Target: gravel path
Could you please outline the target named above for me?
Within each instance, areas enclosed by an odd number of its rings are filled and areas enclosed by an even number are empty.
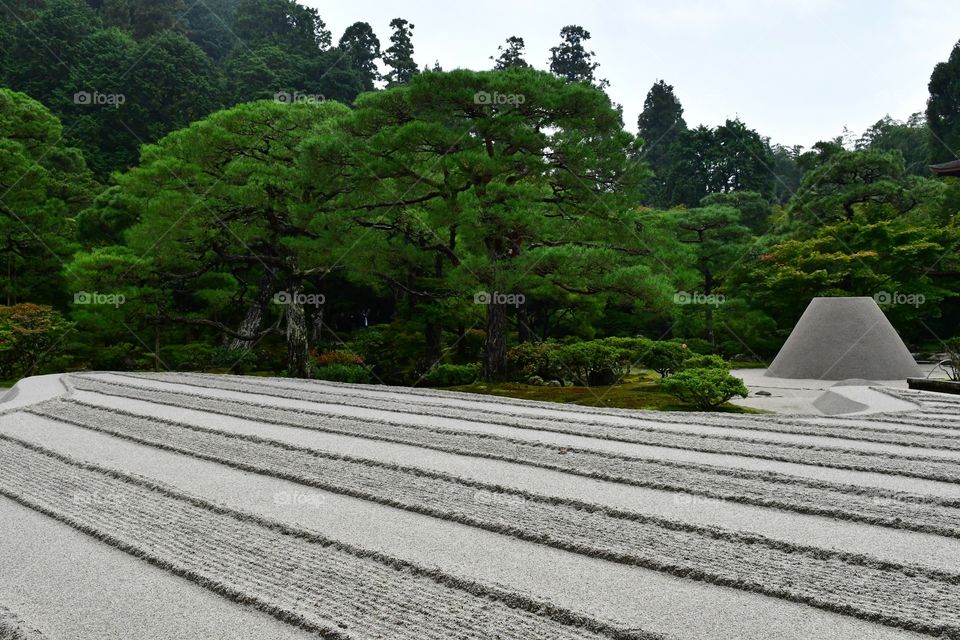
[[[0,606],[0,640],[43,640],[44,636],[37,629],[32,629],[12,611],[5,607]],[[0,391],[5,390],[0,387]]]
[[[76,459],[89,461],[187,493],[204,496],[217,504],[303,529],[426,566],[433,566],[447,574],[468,577],[524,594],[538,594],[554,603],[625,628],[642,629],[684,640],[769,640],[772,636],[784,640],[818,639],[835,640],[912,637],[911,633],[777,599],[562,551],[459,524],[311,488],[272,477],[240,471],[226,466],[149,447],[27,414],[24,424],[5,427],[5,431],[27,430],[35,442]]]
[[[116,549],[0,495],[0,597],[21,618],[19,638],[30,640],[59,639],[131,640],[200,638],[207,640],[304,640],[315,636],[250,607],[233,602]]]
[[[131,401],[125,406],[114,406],[118,399],[105,397],[115,410],[238,435],[276,440],[288,445],[391,466],[409,467],[483,485],[491,485],[515,491],[548,496],[559,501],[591,504],[612,511],[627,511],[704,528],[739,531],[797,546],[814,546],[854,555],[869,555],[888,562],[913,564],[960,573],[960,539],[876,526],[851,521],[778,510],[700,496],[613,483],[510,462],[447,453],[403,445],[218,416],[211,420],[211,414]],[[122,462],[126,443],[31,414],[23,414],[15,426],[0,419],[0,431],[64,453],[115,467]],[[168,464],[181,460],[183,456],[168,456]],[[143,473],[133,467],[128,472]]]
[[[917,411],[814,421],[794,416],[676,414],[567,407],[443,392],[230,376],[83,374],[62,377],[68,391],[58,399],[27,402],[0,412],[0,511],[12,522],[37,521],[48,542],[54,530],[149,570],[286,629],[337,639],[669,638],[673,640],[929,637],[960,639],[960,427],[953,399],[904,394]],[[0,575],[0,602],[30,621],[38,611]],[[129,637],[192,637],[155,630]],[[59,638],[42,624],[58,616],[40,614],[37,631]],[[21,538],[24,551],[43,548]],[[81,632],[75,637],[112,637]]]
[[[483,485],[407,467],[388,466],[361,459],[349,459],[251,436],[243,437],[100,409],[72,401],[57,400],[29,409],[33,413],[153,446],[330,491],[457,522],[578,553],[791,600],[869,620],[933,633],[960,632],[960,610],[953,621],[942,616],[952,602],[960,601],[960,575],[879,562],[871,558],[838,554],[715,529],[694,528],[679,522],[596,508],[589,504],[561,501],[534,494],[515,492],[496,485]]]
[[[465,639],[484,640],[488,637],[550,640],[616,638],[655,638],[650,634],[619,629],[536,600],[464,580],[243,513],[232,511],[144,480],[77,462],[5,437],[0,439],[0,463],[5,470],[0,486],[2,494],[113,546],[197,583],[225,597],[253,605],[285,621],[328,638]]]
[[[264,423],[292,426],[403,444],[452,453],[513,462],[624,484],[688,493],[713,498],[882,525],[958,537],[958,503],[953,499],[812,481],[793,477],[629,457],[595,450],[580,450],[569,447],[481,434],[399,424],[360,421],[248,403],[215,399],[211,397],[140,389],[125,390],[114,385],[78,379],[77,388],[97,388],[132,397],[241,418],[251,418]]]
[[[177,405],[182,394],[218,400],[235,411],[239,404],[279,407],[334,419],[350,419],[415,427],[493,435],[566,447],[585,447],[614,454],[679,462],[692,462],[758,471],[770,471],[813,478],[870,485],[897,491],[920,492],[960,499],[960,483],[955,481],[960,470],[960,462],[935,458],[904,456],[880,456],[860,452],[815,448],[770,446],[717,439],[706,440],[696,435],[682,443],[661,440],[660,445],[582,436],[583,427],[579,425],[570,433],[510,427],[493,423],[427,416],[420,418],[413,414],[393,413],[388,411],[317,404],[304,400],[246,394],[241,392],[197,388],[162,382],[133,390],[125,385],[100,381],[86,377],[73,377],[78,389],[96,390],[101,393],[117,393],[125,397],[148,393],[152,402],[165,402]],[[164,401],[162,391],[172,394]]]
[[[311,402],[365,408],[477,421],[491,420],[497,424],[619,439],[632,430],[670,433],[675,432],[751,440],[759,438],[777,442],[849,447],[910,455],[918,453],[909,448],[930,448],[930,453],[960,460],[960,432],[926,433],[922,431],[896,431],[848,422],[841,425],[825,426],[778,416],[759,420],[755,418],[721,414],[706,416],[696,413],[693,420],[661,412],[631,412],[627,415],[617,415],[581,413],[572,407],[563,411],[512,405],[499,405],[474,401],[427,398],[413,406],[400,393],[327,387],[323,382],[308,386],[291,381],[285,384],[274,381],[252,382],[248,379],[223,381],[218,378],[199,374],[185,374],[179,380],[189,382],[191,386],[306,400]],[[129,385],[133,379],[143,382],[166,379],[137,375],[115,376]],[[110,376],[88,376],[109,381]]]

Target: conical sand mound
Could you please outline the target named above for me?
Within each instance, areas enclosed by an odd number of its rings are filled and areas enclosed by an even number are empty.
[[[841,380],[855,378],[870,380],[893,380],[921,376],[921,371],[901,339],[872,297],[831,298],[821,297],[813,299],[765,375],[772,377],[800,379]]]

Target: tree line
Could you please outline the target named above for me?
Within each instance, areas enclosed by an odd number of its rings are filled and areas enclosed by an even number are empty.
[[[288,0],[219,0],[187,6],[178,0],[33,0],[5,5],[0,22],[0,146],[0,258],[4,270],[0,349],[22,372],[35,368],[184,368],[259,369],[306,377],[339,366],[362,366],[380,381],[413,384],[445,365],[476,365],[486,380],[516,377],[510,351],[523,344],[640,336],[654,340],[680,339],[729,358],[763,360],[775,352],[812,296],[873,295],[913,346],[930,349],[956,334],[960,281],[957,180],[931,178],[928,164],[950,159],[960,147],[960,46],[932,72],[927,110],[902,123],[886,116],[861,135],[825,140],[808,149],[775,144],[740,120],[690,128],[673,87],[663,80],[651,86],[634,135],[609,97],[585,28],[565,26],[543,72],[529,63],[522,37],[511,36],[492,57],[489,72],[420,67],[414,60],[414,25],[397,17],[386,47],[367,23],[356,22],[335,41],[317,11]]]

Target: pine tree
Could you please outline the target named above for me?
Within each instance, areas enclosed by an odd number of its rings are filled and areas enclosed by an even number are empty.
[[[569,25],[562,28],[560,33],[562,41],[559,45],[550,49],[551,53],[550,71],[556,75],[572,82],[581,82],[594,83],[602,89],[610,85],[605,79],[596,80],[594,72],[600,65],[593,60],[594,52],[585,49],[584,43],[591,38],[590,33],[582,27],[575,25]]]
[[[389,87],[407,83],[415,75],[419,72],[418,68],[413,58],[414,47],[412,41],[412,32],[415,26],[402,18],[395,18],[390,23],[393,33],[390,38],[392,44],[384,53],[383,58],[384,62],[391,69],[384,77]]]
[[[523,38],[516,36],[512,36],[507,38],[505,46],[497,47],[500,53],[499,57],[495,59],[495,70],[502,70],[510,68],[531,68],[524,58],[525,43]]]

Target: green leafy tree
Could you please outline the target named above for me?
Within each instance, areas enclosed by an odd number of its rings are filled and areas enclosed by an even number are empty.
[[[499,55],[495,60],[494,70],[502,70],[510,68],[530,68],[531,65],[524,59],[525,51],[525,43],[523,38],[516,36],[511,36],[507,38],[505,45],[498,46]]]
[[[422,74],[403,87],[361,97],[346,141],[321,140],[307,148],[316,163],[345,165],[350,173],[328,186],[311,178],[324,192],[340,191],[346,195],[338,205],[358,210],[357,224],[394,238],[442,265],[440,287],[452,289],[484,311],[486,334],[484,373],[489,380],[506,374],[508,312],[518,301],[499,297],[539,286],[583,296],[599,296],[612,289],[637,300],[649,297],[639,290],[655,286],[637,238],[637,217],[627,206],[648,173],[636,159],[636,140],[623,130],[620,116],[605,94],[583,83],[569,83],[543,72],[513,69],[500,72],[455,72]],[[514,97],[505,103],[477,99],[478,95]]]
[[[241,0],[236,9],[233,30],[237,38],[249,48],[265,43],[279,45],[298,53],[329,49],[331,45],[331,34],[315,9],[303,5],[293,0]]]
[[[732,192],[710,194],[701,200],[702,207],[720,206],[732,208],[738,210],[741,223],[755,233],[761,234],[767,229],[769,221],[773,213],[773,208],[769,200],[760,194],[752,191],[736,191]]]
[[[939,302],[958,293],[956,277],[939,278],[936,270],[947,274],[957,271],[958,260],[955,247],[960,240],[956,223],[942,228],[934,226],[919,213],[905,215],[883,210],[870,212],[858,211],[851,220],[844,220],[819,227],[810,238],[783,240],[761,249],[744,261],[744,272],[736,277],[738,289],[753,305],[779,321],[783,332],[790,330],[812,297],[854,295],[875,297],[882,302],[888,298],[897,303],[884,309],[897,327],[915,327],[917,319],[931,320],[939,315]]]
[[[0,296],[10,305],[22,301],[63,305],[65,283],[61,274],[62,264],[74,250],[72,218],[89,202],[96,187],[80,151],[63,144],[63,129],[58,119],[39,103],[21,93],[0,88],[0,268],[5,276],[0,281]]]
[[[675,224],[680,242],[690,246],[692,255],[692,263],[699,275],[695,293],[704,296],[705,304],[696,304],[692,309],[704,312],[707,338],[712,345],[717,343],[714,322],[714,310],[720,303],[715,301],[728,273],[743,257],[751,240],[751,233],[749,228],[741,224],[741,212],[735,208],[714,205],[703,208],[668,212]],[[697,301],[692,298],[679,301],[687,304]]]
[[[71,324],[57,311],[48,306],[25,303],[11,306],[0,306],[0,379],[10,380],[35,374],[44,361],[49,360],[63,349],[63,336],[71,329]]]
[[[595,72],[599,65],[593,58],[595,53],[586,49],[584,45],[591,37],[589,31],[577,25],[569,25],[562,28],[560,34],[562,43],[550,49],[550,72],[571,82],[596,83],[598,87],[604,88],[610,84],[605,80],[595,78]]]
[[[928,86],[930,96],[927,104],[926,117],[931,136],[930,144],[931,158],[934,162],[944,162],[956,159],[960,153],[960,41],[953,48],[947,61],[937,64],[932,73]]]
[[[401,18],[395,18],[390,22],[390,26],[393,31],[390,38],[392,45],[385,50],[382,61],[391,69],[384,77],[387,82],[387,86],[391,87],[409,82],[419,71],[413,58],[414,48],[412,40],[412,33],[415,25]]]
[[[187,36],[214,61],[219,64],[224,60],[237,43],[237,39],[231,29],[236,17],[238,0],[205,0],[193,4],[188,7],[183,19],[186,24]]]
[[[333,219],[316,216],[308,195],[312,188],[301,180],[297,162],[299,143],[312,132],[322,131],[348,112],[345,107],[332,103],[281,104],[272,100],[245,104],[217,113],[144,148],[140,166],[119,178],[120,187],[139,202],[143,216],[127,233],[128,245],[139,255],[150,256],[153,277],[169,295],[157,314],[168,321],[213,328],[222,335],[248,343],[270,332],[260,328],[273,309],[282,310],[286,331],[288,375],[299,377],[309,376],[307,312],[312,302],[304,300],[312,279],[324,276],[337,262],[332,252],[342,232]],[[233,318],[243,330],[228,326]]]
[[[338,48],[347,55],[352,66],[360,75],[364,92],[375,90],[375,84],[381,77],[375,61],[382,57],[380,41],[367,22],[356,22],[348,27],[344,32],[339,41]]]
[[[898,151],[888,152],[870,150],[860,151],[837,150],[831,153],[830,158],[807,174],[799,191],[789,205],[788,212],[792,219],[808,230],[821,225],[853,220],[859,210],[888,210],[893,215],[902,215],[925,202],[938,187],[932,182],[905,174],[903,157]]]
[[[99,12],[106,25],[120,28],[130,33],[135,38],[139,40],[166,30],[181,29],[180,16],[186,7],[183,0],[104,0],[100,3]]]
[[[915,112],[906,122],[894,120],[888,115],[870,127],[857,141],[856,146],[857,150],[899,151],[904,159],[906,174],[928,177],[930,173],[928,166],[931,154],[930,145],[930,137],[924,114]]]
[[[4,58],[6,62],[3,72],[3,84],[9,87],[25,93],[45,104],[52,105],[71,70],[81,59],[81,45],[85,39],[101,27],[101,21],[94,11],[82,0],[49,0],[43,8],[33,14],[33,19],[27,22],[17,13],[11,28]],[[8,4],[4,3],[5,12],[12,11]]]
[[[651,88],[646,97],[643,110],[638,119],[639,135],[643,142],[643,155],[655,174],[654,185],[648,196],[648,202],[654,206],[668,207],[674,204],[671,186],[668,181],[678,152],[677,145],[687,126],[683,116],[683,107],[674,92],[674,87],[659,79]]]

